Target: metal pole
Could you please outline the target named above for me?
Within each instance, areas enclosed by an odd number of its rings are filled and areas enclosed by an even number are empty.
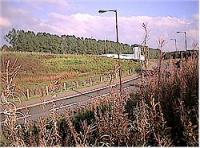
[[[175,46],[175,50],[177,51],[176,39],[172,39],[170,40],[174,40]]]
[[[185,36],[185,46],[187,52],[187,43],[186,32],[184,32]]]
[[[97,11],[100,13],[104,13],[110,11],[115,12],[116,26],[116,36],[117,42],[117,47],[119,47],[118,45],[119,45],[118,30],[118,21],[117,14],[117,10],[101,10]],[[122,87],[121,72],[121,68],[120,59],[120,55],[121,51],[120,48],[118,48],[117,52],[118,51],[117,55],[118,53],[118,59],[119,73],[120,87],[120,97],[122,93]]]
[[[118,23],[117,14],[117,10],[115,10],[116,23],[116,38],[117,36],[116,40],[117,38],[117,44],[119,42],[118,31]]]
[[[179,33],[184,33],[185,37],[184,35],[185,41],[185,49],[187,52],[187,43],[186,32],[176,32]]]
[[[177,52],[178,50],[177,49],[176,38],[175,40],[175,46]]]
[[[104,48],[104,54],[106,54],[106,39],[105,37]]]
[[[113,11],[115,12],[116,20],[116,37],[117,41],[118,53],[118,59],[119,73],[120,87],[120,97],[122,94],[122,84],[121,71],[120,55],[121,51],[119,47],[119,43],[118,30],[118,21],[117,14],[117,10]]]

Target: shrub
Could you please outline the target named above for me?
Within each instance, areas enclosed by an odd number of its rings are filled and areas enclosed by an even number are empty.
[[[182,59],[178,68],[174,61],[163,61],[163,63],[160,67],[160,71],[155,71],[155,73],[150,75],[146,75],[141,82],[140,89],[137,93],[133,93],[128,96],[123,93],[121,97],[117,92],[113,92],[108,96],[95,98],[86,105],[77,107],[70,110],[65,110],[63,116],[61,117],[54,113],[48,120],[44,119],[40,119],[34,124],[25,124],[20,126],[17,124],[11,124],[13,120],[8,120],[10,124],[3,124],[4,136],[11,141],[10,145],[19,146],[198,146],[198,66],[198,62],[197,58],[191,57],[187,59]]]

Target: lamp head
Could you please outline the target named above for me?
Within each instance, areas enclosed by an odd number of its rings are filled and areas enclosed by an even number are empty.
[[[179,33],[185,33],[186,35],[186,32],[176,32]]]
[[[100,10],[97,12],[102,13],[108,12],[105,10]]]

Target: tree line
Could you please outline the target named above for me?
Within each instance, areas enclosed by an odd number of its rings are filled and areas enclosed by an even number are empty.
[[[32,31],[17,30],[13,28],[13,29],[8,32],[5,36],[6,41],[10,44],[9,50],[11,51],[15,51],[36,52],[45,52],[57,54],[97,54],[95,55],[110,53],[115,53],[120,49],[122,54],[123,53],[133,53],[133,47],[138,46],[137,44],[131,45],[122,43],[118,43],[113,41],[105,40],[98,40],[90,38],[77,37],[73,35],[62,35],[60,36],[44,32],[40,32],[36,33]],[[150,48],[150,58],[156,58],[160,52],[156,49],[154,49]]]

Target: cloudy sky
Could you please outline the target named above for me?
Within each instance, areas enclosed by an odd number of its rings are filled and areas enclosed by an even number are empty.
[[[165,50],[174,50],[174,42],[169,39],[176,38],[178,47],[179,49],[184,48],[184,35],[175,33],[178,31],[187,31],[188,48],[192,47],[192,43],[198,42],[198,17],[199,19],[198,9],[199,5],[198,0],[0,0],[1,12],[0,19],[1,39],[0,43],[3,44],[5,43],[3,36],[12,28],[27,30],[31,30],[37,32],[47,32],[60,35],[63,34],[73,35],[81,37],[90,37],[103,40],[105,39],[116,41],[115,28],[115,18],[112,12],[100,14],[98,12],[99,9],[118,9],[119,37],[120,42],[124,43],[133,44],[137,43],[138,44],[142,42],[144,34],[142,27],[142,22],[148,23],[150,37],[148,42],[149,46],[156,48],[158,47],[157,42],[158,38],[163,38],[168,42],[165,46]]]

